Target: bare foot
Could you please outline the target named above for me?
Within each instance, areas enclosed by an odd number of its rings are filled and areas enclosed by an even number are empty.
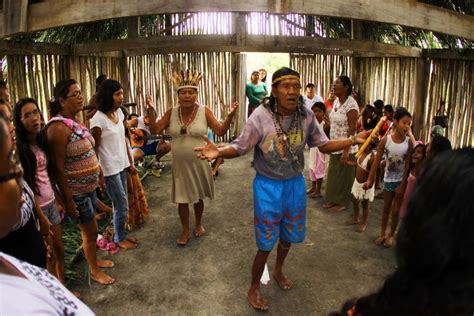
[[[121,248],[127,250],[129,250],[137,248],[138,245],[127,240],[124,240],[116,244]]]
[[[339,205],[335,204],[334,206],[330,208],[330,211],[334,213],[337,213],[345,210],[346,208],[345,206],[341,205]]]
[[[354,218],[355,217],[350,217],[347,221],[346,219],[345,225],[349,226],[352,225],[359,224],[359,223],[358,219]]]
[[[71,292],[76,298],[81,299],[81,293],[78,291],[71,291]]]
[[[273,273],[273,276],[275,280],[278,284],[280,288],[284,290],[288,290],[292,288],[293,286],[293,282],[289,279],[282,273],[276,274],[278,273]]]
[[[324,204],[323,207],[326,208],[331,208],[337,204],[330,202],[328,202]]]
[[[357,230],[359,232],[365,232],[366,230],[367,225],[364,223],[360,224],[359,223]]]
[[[309,189],[307,189],[306,193],[309,194],[315,192],[315,189],[311,188]]]
[[[99,269],[95,272],[90,272],[90,278],[97,282],[104,285],[110,285],[114,283],[115,281],[116,280],[101,270]]]
[[[380,236],[375,240],[374,241],[375,245],[380,246],[384,243],[385,239],[385,236],[383,235],[381,236]]]
[[[318,198],[323,196],[319,193],[315,192],[308,194],[308,197],[313,198]]]
[[[190,237],[189,231],[187,232],[183,232],[180,237],[177,241],[177,245],[181,247],[182,247],[186,246],[189,241]]]
[[[247,296],[249,304],[256,310],[259,311],[268,311],[269,307],[268,303],[262,296],[258,288],[254,290],[253,291],[252,288],[248,291],[248,296]]]
[[[204,233],[206,232],[203,226],[201,225],[200,225],[195,228],[194,234],[196,237],[200,237],[206,234]]]
[[[139,244],[140,242],[138,238],[132,236],[128,236],[126,237],[127,241],[128,241],[135,244]]]
[[[383,246],[387,248],[393,246],[394,241],[394,237],[392,236],[390,236],[386,238],[384,243]]]
[[[110,268],[114,267],[114,262],[110,260],[97,260],[97,266],[100,268]]]

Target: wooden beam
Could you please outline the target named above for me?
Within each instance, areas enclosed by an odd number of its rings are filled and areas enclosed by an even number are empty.
[[[287,13],[298,13],[311,15],[335,17],[395,24],[447,34],[467,39],[474,40],[474,16],[466,15],[442,8],[410,0],[387,1],[383,0],[356,0],[349,2],[345,0],[285,0],[224,1],[212,0],[158,0],[154,1],[144,0],[104,0],[100,1],[80,0],[45,0],[41,2],[28,5],[28,17],[27,31],[32,32],[62,26],[85,23],[113,18],[186,12],[266,12],[282,14]],[[18,34],[16,29],[3,29],[2,37]],[[16,1],[26,2],[26,0],[11,0],[12,4]]]
[[[265,52],[312,53],[334,55],[354,55],[358,57],[379,57],[383,56],[396,57],[421,57],[422,49],[390,44],[385,44],[368,41],[309,37],[277,36],[247,35],[239,39],[235,36],[221,35],[189,35],[185,36],[159,37],[136,39],[125,39],[72,45],[72,55],[85,55],[124,50],[130,55],[189,52]]]
[[[131,17],[127,19],[128,38],[139,38],[140,36],[140,17]]]
[[[69,45],[58,44],[44,43],[25,43],[21,42],[1,41],[0,39],[0,54],[5,55],[70,55],[71,51]]]
[[[423,52],[422,56],[425,58],[436,59],[446,59],[467,60],[473,60],[474,62],[474,49],[457,50],[445,49],[424,49]]]
[[[27,20],[28,0],[3,0],[3,19],[2,23],[1,23],[3,27],[2,31],[6,34],[18,34],[23,33],[28,31],[27,24]]]

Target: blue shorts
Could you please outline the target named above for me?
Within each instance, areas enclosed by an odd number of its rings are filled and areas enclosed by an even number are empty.
[[[97,202],[97,197],[95,191],[89,193],[73,196],[73,198],[79,212],[79,218],[72,218],[68,216],[71,222],[77,224],[82,224],[87,223],[95,219],[95,213]]]
[[[137,149],[141,150],[144,154],[145,156],[154,155],[158,153],[158,147],[160,143],[161,142],[157,141],[143,146],[141,147],[134,147],[131,149]]]
[[[46,206],[41,208],[41,210],[45,215],[51,223],[53,225],[59,225],[61,222],[61,217],[59,212],[57,208],[56,207],[56,203],[54,200],[53,202]]]
[[[383,190],[388,192],[392,192],[394,191],[400,186],[401,182],[402,181],[399,181],[395,182],[384,182],[384,186]]]
[[[279,238],[290,243],[298,243],[303,242],[305,238],[306,206],[306,194],[305,181],[303,175],[299,175],[291,179],[281,180],[271,179],[257,173],[253,183],[254,193],[254,218],[256,241],[258,249],[264,251],[271,251]]]

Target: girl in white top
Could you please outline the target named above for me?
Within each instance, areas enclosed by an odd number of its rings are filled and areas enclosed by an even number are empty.
[[[395,112],[393,125],[390,133],[385,136],[382,139],[377,149],[377,153],[369,177],[363,188],[368,189],[373,186],[377,168],[378,168],[383,154],[386,155],[387,161],[385,169],[384,184],[384,208],[382,217],[381,230],[379,237],[374,241],[376,245],[383,245],[387,247],[393,246],[394,235],[398,225],[399,211],[403,196],[405,185],[402,180],[409,164],[407,161],[408,154],[413,148],[408,136],[412,119],[411,115],[405,108],[399,107]],[[386,230],[391,212],[391,225],[389,234],[386,236]]]
[[[107,80],[100,86],[97,98],[98,104],[98,110],[90,122],[92,136],[94,137],[95,143],[95,148],[99,158],[101,169],[101,173],[99,179],[99,184],[102,190],[106,189],[107,193],[112,200],[114,212],[113,218],[114,232],[114,240],[120,248],[127,249],[132,249],[137,247],[138,241],[135,237],[127,237],[125,226],[128,213],[128,209],[127,168],[133,175],[137,174],[131,155],[127,147],[127,141],[125,136],[124,115],[120,107],[123,101],[123,89],[119,82],[112,80]]]

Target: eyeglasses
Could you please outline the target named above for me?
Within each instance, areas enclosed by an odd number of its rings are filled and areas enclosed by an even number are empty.
[[[20,184],[20,180],[23,176],[23,169],[21,166],[20,162],[16,159],[16,155],[14,150],[13,149],[10,155],[10,163],[11,167],[9,172],[2,174],[0,174],[0,183],[6,182],[12,179],[16,179],[19,184]]]
[[[20,120],[26,120],[30,119],[34,117],[40,117],[41,115],[40,111],[37,109],[33,110],[35,111],[25,113],[22,119]]]
[[[66,98],[76,98],[80,96],[82,96],[82,91],[79,90],[75,92],[70,95],[67,95]]]

